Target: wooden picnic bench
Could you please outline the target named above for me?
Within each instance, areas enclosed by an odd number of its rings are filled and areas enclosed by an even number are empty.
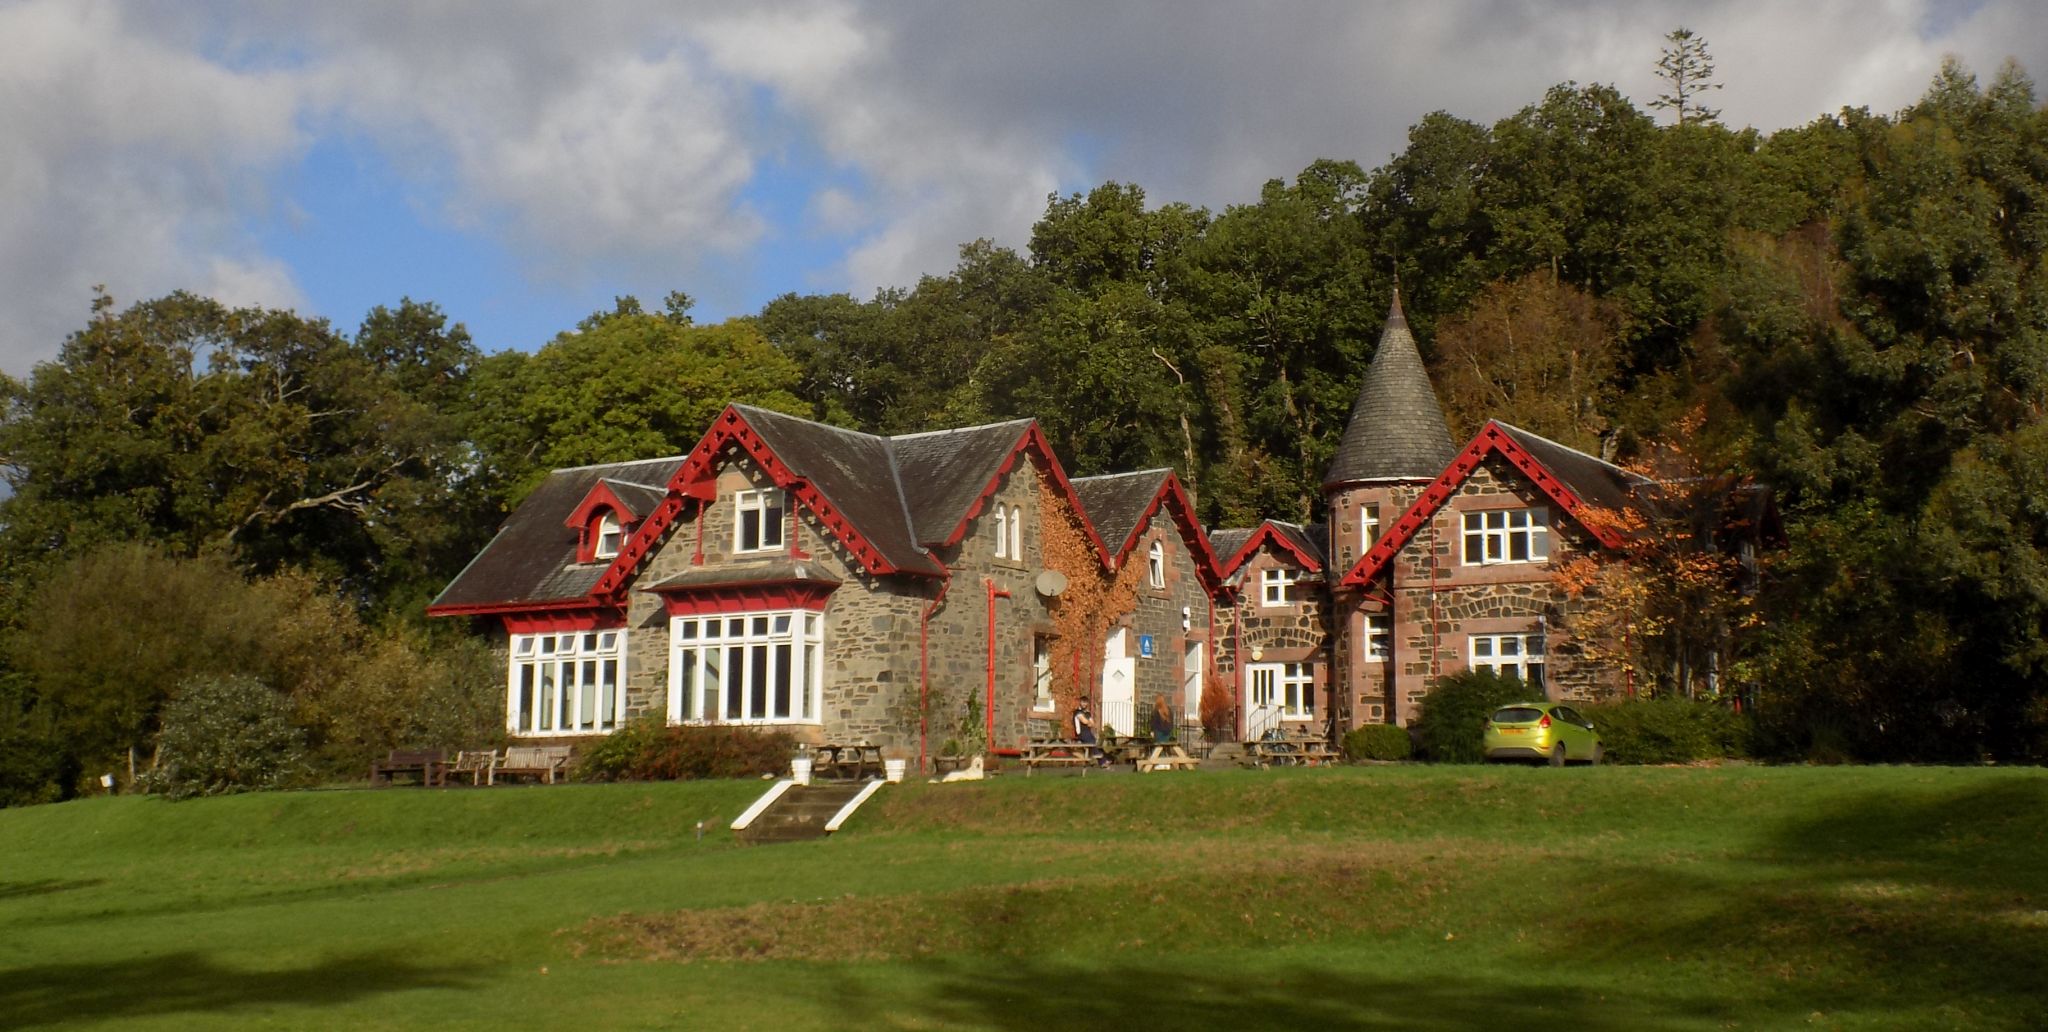
[[[1100,748],[1095,744],[1072,740],[1040,740],[1028,743],[1020,752],[1020,761],[1025,769],[1026,776],[1030,776],[1038,767],[1075,767],[1084,771],[1100,762]]]
[[[554,784],[559,777],[565,777],[571,754],[571,748],[567,746],[546,746],[542,747],[509,747],[486,775],[486,784],[495,784],[498,776],[517,777],[531,776],[547,784]]]
[[[396,775],[416,775],[423,786],[438,786],[444,783],[446,768],[446,751],[439,749],[425,750],[390,750],[386,760],[372,763],[369,778],[372,784],[390,783]]]
[[[812,748],[813,777],[831,780],[860,781],[881,776],[883,769],[883,760],[881,747],[871,742],[820,745]]]
[[[1323,739],[1312,736],[1291,734],[1273,738],[1261,738],[1245,743],[1244,752],[1246,763],[1263,769],[1272,766],[1323,766],[1334,765],[1342,759],[1342,754]]]
[[[1196,769],[1200,761],[1193,757],[1179,744],[1170,741],[1153,745],[1144,757],[1136,761],[1136,769],[1138,773]]]

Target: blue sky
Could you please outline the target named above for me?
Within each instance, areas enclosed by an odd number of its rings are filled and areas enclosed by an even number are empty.
[[[408,296],[437,303],[489,349],[534,348],[623,293],[654,303],[674,288],[696,296],[701,320],[750,313],[781,293],[848,290],[860,296],[950,268],[959,244],[984,236],[1020,248],[1047,197],[1118,178],[1143,185],[1151,198],[1224,207],[1324,156],[1376,166],[1401,147],[1408,127],[1434,109],[1489,122],[1533,101],[1557,81],[1607,82],[1646,102],[1663,33],[1684,23],[1712,45],[1725,121],[1771,131],[1853,104],[1888,112],[1913,101],[1948,54],[1988,78],[2008,56],[2035,70],[2048,66],[2048,16],[2035,0],[1624,0],[1234,3],[1047,1],[1038,4],[821,0],[734,5],[657,0],[306,4],[0,0],[0,264],[0,371],[22,375],[83,321],[95,283],[125,302],[185,288],[239,303],[290,306],[352,329],[370,307]]]

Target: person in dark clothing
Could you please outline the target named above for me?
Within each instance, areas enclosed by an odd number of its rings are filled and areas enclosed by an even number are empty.
[[[1097,741],[1094,719],[1090,702],[1087,698],[1082,698],[1077,704],[1071,716],[1075,741],[1093,745]]]
[[[1155,704],[1150,721],[1152,739],[1155,744],[1162,744],[1172,740],[1174,729],[1172,715],[1164,695],[1155,697]]]

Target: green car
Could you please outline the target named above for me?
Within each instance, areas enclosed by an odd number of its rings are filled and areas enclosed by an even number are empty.
[[[1576,760],[1598,765],[1602,758],[1602,743],[1591,722],[1569,706],[1551,702],[1527,702],[1501,707],[1484,724],[1483,753],[1488,762],[1508,760],[1539,760],[1557,767]]]

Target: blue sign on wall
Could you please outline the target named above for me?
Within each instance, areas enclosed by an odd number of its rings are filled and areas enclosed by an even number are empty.
[[[1139,650],[1141,658],[1153,658],[1155,654],[1154,649],[1154,637],[1151,635],[1139,635]]]

